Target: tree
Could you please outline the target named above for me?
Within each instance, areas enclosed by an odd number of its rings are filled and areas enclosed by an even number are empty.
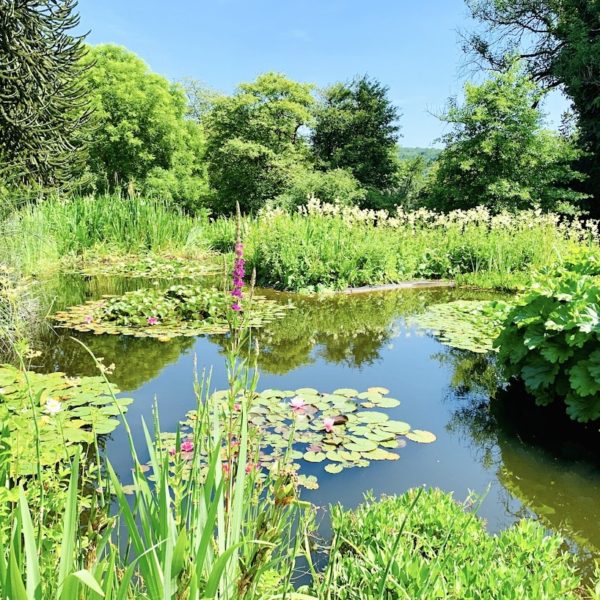
[[[537,106],[542,93],[530,78],[522,73],[518,63],[514,63],[506,73],[495,74],[481,85],[467,84],[465,88],[465,103],[461,106],[452,100],[447,113],[441,117],[454,128],[443,138],[447,145],[433,169],[429,203],[444,210],[472,208],[484,204],[495,211],[524,209],[539,207],[546,210],[564,210],[585,196],[572,190],[569,186],[583,176],[571,168],[571,164],[581,154],[570,140],[543,128],[543,118]]]
[[[111,192],[128,188],[150,195],[157,195],[183,203],[192,208],[198,204],[206,193],[203,158],[205,144],[202,126],[186,118],[187,102],[183,89],[151,71],[141,59],[125,48],[113,45],[101,45],[91,48],[89,55],[91,66],[87,73],[94,109],[93,127],[88,130],[89,158],[88,168],[93,175],[97,189]]]
[[[600,0],[483,0],[467,0],[473,16],[484,25],[484,31],[466,36],[466,46],[481,63],[497,70],[504,70],[515,55],[523,60],[533,80],[546,88],[561,87],[571,99],[579,117],[582,144],[592,154],[585,163],[591,175],[589,189],[600,197],[600,93]]]
[[[266,200],[277,198],[289,184],[295,169],[308,162],[307,145],[301,130],[311,124],[311,111],[314,101],[311,93],[312,85],[295,82],[278,73],[269,73],[259,76],[254,83],[241,84],[233,95],[216,100],[214,107],[205,118],[208,136],[207,155],[209,179],[216,195],[216,209],[221,212],[233,212],[236,200],[244,210],[250,211],[259,209]]]
[[[80,63],[86,51],[82,36],[74,36],[71,32],[80,23],[76,12],[77,0],[0,0],[0,176],[15,184],[47,186],[60,186],[69,179],[72,169],[82,157],[76,140],[78,130],[87,118],[87,96],[81,78],[84,67]]]
[[[399,112],[388,97],[388,89],[377,81],[364,76],[354,80],[349,84],[338,83],[326,89],[316,113],[316,121],[312,136],[312,147],[317,160],[323,169],[349,169],[362,185],[381,190],[388,188],[393,183],[397,167],[396,151],[399,128],[397,124]]]

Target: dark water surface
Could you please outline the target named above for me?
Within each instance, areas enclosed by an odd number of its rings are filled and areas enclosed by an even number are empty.
[[[385,386],[402,405],[389,411],[390,416],[435,433],[438,441],[427,446],[411,442],[399,451],[401,459],[395,462],[373,461],[368,468],[353,468],[336,475],[327,474],[320,465],[303,464],[304,473],[318,475],[320,488],[303,496],[321,507],[338,501],[349,507],[357,505],[368,489],[377,495],[399,493],[418,485],[436,486],[454,493],[461,500],[471,492],[488,493],[479,514],[486,519],[491,532],[507,527],[523,516],[537,517],[549,528],[565,535],[587,565],[590,556],[600,557],[600,465],[598,428],[571,426],[560,416],[531,408],[530,403],[515,386],[501,391],[490,401],[496,382],[495,372],[487,358],[446,348],[410,323],[410,317],[431,304],[478,296],[465,291],[421,289],[315,300],[279,295],[286,302],[290,297],[297,307],[282,319],[257,333],[261,348],[259,389],[313,387],[327,393],[344,386],[364,390],[371,386]],[[193,389],[194,360],[200,369],[211,369],[214,387],[225,387],[223,340],[218,336],[179,339],[166,343],[146,339],[78,334],[92,351],[117,367],[111,378],[133,402],[127,416],[140,450],[144,445],[140,418],[151,424],[154,399],[159,406],[162,431],[172,431],[195,404]],[[46,335],[40,371],[61,370],[72,376],[95,374],[89,355],[63,331]],[[117,293],[152,283],[145,281],[68,277],[55,283],[57,309],[108,293]],[[123,480],[129,484],[129,455],[124,429],[119,427],[106,442],[106,453]]]

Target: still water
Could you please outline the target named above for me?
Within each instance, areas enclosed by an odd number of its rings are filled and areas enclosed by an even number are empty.
[[[547,410],[536,409],[515,386],[495,392],[497,381],[494,367],[487,358],[447,348],[411,323],[411,317],[429,305],[477,295],[465,291],[420,289],[365,295],[331,297],[318,300],[279,295],[282,301],[292,300],[296,307],[281,320],[257,332],[261,350],[259,389],[313,387],[325,393],[344,386],[364,390],[371,386],[386,386],[401,405],[389,411],[390,417],[408,422],[414,428],[435,432],[438,441],[428,445],[410,443],[399,451],[400,461],[373,461],[368,468],[354,468],[335,475],[326,473],[321,465],[303,464],[304,473],[318,475],[320,489],[302,493],[320,508],[339,501],[349,508],[359,503],[367,489],[378,495],[400,493],[416,485],[436,486],[453,493],[462,501],[471,491],[487,495],[479,512],[492,532],[507,527],[523,516],[538,518],[547,528],[563,533],[586,566],[592,556],[600,557],[600,442],[597,427],[576,426]],[[194,368],[211,370],[215,388],[225,387],[223,339],[218,336],[177,339],[167,343],[146,339],[78,334],[96,355],[117,366],[111,378],[124,394],[136,400],[129,408],[128,418],[139,448],[144,449],[141,419],[151,424],[154,401],[159,406],[162,431],[174,431],[187,412],[195,407],[193,388]],[[70,331],[46,332],[38,370],[66,372],[70,376],[95,374],[89,355],[70,338]],[[160,282],[73,277],[63,277],[53,283],[56,309],[111,293],[118,293],[145,285],[166,285]],[[129,454],[123,428],[118,428],[106,442],[106,453],[125,484],[130,482]]]

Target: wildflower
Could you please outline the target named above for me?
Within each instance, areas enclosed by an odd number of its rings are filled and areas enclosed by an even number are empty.
[[[45,408],[45,412],[50,415],[54,416],[55,415],[62,410],[62,405],[60,401],[54,399],[49,397],[46,402]]]
[[[158,324],[158,318],[154,316],[151,316],[147,318],[147,323],[152,326]]]
[[[234,411],[239,412],[241,411],[241,407],[242,408],[240,403],[234,403],[233,407]]]
[[[93,317],[90,315],[86,315],[84,318],[84,323],[89,324],[93,322]]]
[[[247,463],[246,467],[245,468],[245,473],[248,474],[252,473],[254,471],[258,471],[259,469],[259,465],[256,463]]]
[[[305,402],[300,396],[295,396],[297,397],[292,398],[290,402],[290,406],[293,411],[300,411],[306,407],[306,403]]]
[[[189,453],[193,452],[194,448],[194,444],[192,440],[188,439],[185,439],[181,444],[181,451],[184,452]]]
[[[242,310],[240,303],[243,298],[243,291],[245,272],[244,247],[241,238],[241,224],[240,226],[241,217],[238,206],[237,222],[236,229],[236,242],[234,250],[235,254],[235,257],[233,273],[233,288],[230,293],[233,299],[231,307],[233,311],[238,312]]]
[[[229,463],[222,463],[222,465],[223,473],[228,476],[231,471],[231,468]]]
[[[331,417],[325,417],[323,421],[324,427],[326,431],[326,432],[330,433],[333,431],[334,423],[335,425],[335,420]]]

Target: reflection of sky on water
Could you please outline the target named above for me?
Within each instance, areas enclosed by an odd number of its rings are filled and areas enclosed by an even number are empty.
[[[537,439],[523,441],[519,428],[506,425],[510,420],[489,412],[485,391],[493,378],[486,364],[468,354],[445,350],[437,341],[406,323],[410,316],[430,304],[458,298],[458,292],[418,290],[350,298],[338,296],[328,300],[296,300],[297,309],[264,331],[256,332],[262,349],[260,388],[293,389],[310,386],[326,392],[343,386],[363,390],[371,386],[385,386],[402,405],[389,411],[390,416],[435,433],[439,439],[432,445],[410,443],[399,451],[399,462],[373,461],[369,467],[349,469],[335,476],[324,472],[323,465],[304,464],[304,472],[318,475],[321,489],[304,493],[306,498],[323,507],[338,501],[349,507],[358,504],[367,489],[378,495],[397,493],[418,485],[436,486],[454,492],[456,498],[463,499],[472,491],[488,494],[480,512],[493,532],[530,513],[521,502],[525,502],[545,524],[590,547],[600,548],[600,472],[595,463],[563,458],[568,439],[548,448]],[[95,354],[118,366],[112,379],[135,400],[127,415],[139,448],[144,448],[140,419],[151,425],[153,403],[157,401],[163,431],[173,431],[186,412],[196,406],[193,390],[194,363],[211,374],[214,388],[223,388],[226,380],[221,338],[185,338],[165,343],[143,339],[80,335]],[[92,362],[66,333],[47,339],[48,351],[40,368],[76,374],[93,374]],[[129,460],[124,428],[119,428],[107,443],[107,454],[123,480],[129,480]],[[108,291],[94,280],[85,284],[75,281],[72,296],[77,302]],[[528,431],[540,426],[539,418],[526,423]]]

